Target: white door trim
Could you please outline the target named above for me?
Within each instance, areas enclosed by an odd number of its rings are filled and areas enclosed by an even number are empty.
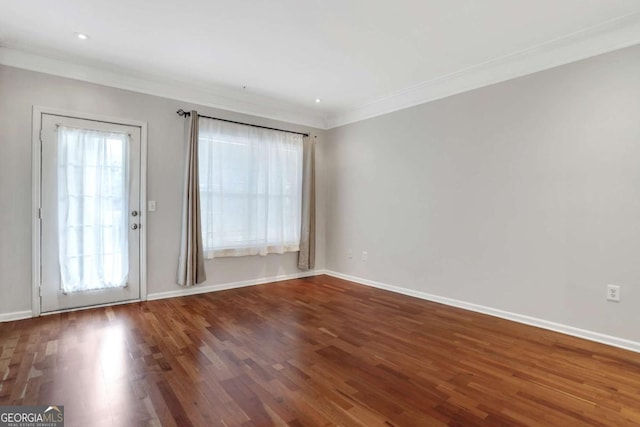
[[[40,106],[33,106],[32,121],[32,314],[35,318],[41,314],[40,288],[41,280],[41,222],[39,216],[41,205],[41,148],[40,131],[42,123],[42,115],[46,114],[66,116],[80,119],[102,121],[131,126],[139,127],[141,131],[140,143],[141,153],[140,178],[140,198],[141,202],[140,217],[140,300],[147,301],[147,257],[146,252],[147,232],[147,197],[146,193],[147,175],[147,123],[145,122],[115,117]]]

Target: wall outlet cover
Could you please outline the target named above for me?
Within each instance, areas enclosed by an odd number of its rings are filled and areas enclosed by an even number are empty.
[[[620,286],[618,285],[607,285],[607,300],[609,301],[616,302],[620,302]]]

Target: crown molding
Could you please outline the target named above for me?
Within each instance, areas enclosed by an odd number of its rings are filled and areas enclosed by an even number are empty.
[[[226,87],[200,83],[195,83],[163,78],[152,75],[135,75],[53,58],[21,50],[0,46],[0,64],[102,85],[206,106],[321,129],[326,129],[326,123],[324,114],[260,95],[239,93]]]
[[[636,12],[564,36],[547,42],[448,74],[393,93],[389,95],[366,104],[332,114],[327,119],[327,128],[330,129],[371,118],[501,82],[591,57],[627,47],[640,43],[640,12]]]
[[[640,12],[636,12],[558,38],[544,43],[459,70],[392,93],[368,103],[326,115],[320,112],[259,95],[241,93],[223,86],[188,82],[149,75],[136,75],[70,62],[20,50],[0,46],[0,64],[172,99],[322,129],[330,129],[393,112],[501,82],[609,52],[640,43]]]

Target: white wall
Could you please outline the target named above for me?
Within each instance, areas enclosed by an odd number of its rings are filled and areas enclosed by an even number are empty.
[[[640,342],[640,48],[638,46],[331,130],[327,136],[328,197],[327,214],[327,268],[340,273],[439,296],[451,298]],[[618,304],[605,301],[605,284],[622,285],[622,301]],[[361,261],[360,252],[368,250],[368,262]],[[347,258],[349,248],[355,253],[352,259]]]
[[[31,309],[31,138],[32,106],[37,105],[144,121],[148,123],[148,199],[157,201],[157,211],[148,214],[148,290],[150,294],[183,289],[175,284],[180,229],[183,155],[183,120],[175,112],[180,108],[187,110],[195,108],[202,114],[246,122],[307,132],[317,136],[318,216],[317,269],[324,267],[324,178],[323,147],[324,131],[230,112],[142,94],[4,66],[0,67],[0,316]],[[208,280],[202,286],[301,273],[297,268],[297,252],[292,254],[218,259],[206,262]]]

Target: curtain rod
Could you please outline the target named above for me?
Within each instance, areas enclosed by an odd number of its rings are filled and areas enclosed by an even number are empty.
[[[259,128],[278,131],[295,134],[301,135],[307,137],[310,135],[306,133],[292,131],[269,127],[252,124],[235,121],[202,115],[198,114],[199,117],[211,119],[226,122],[243,125]],[[183,117],[186,117],[192,114],[181,109],[177,111],[177,114]]]

